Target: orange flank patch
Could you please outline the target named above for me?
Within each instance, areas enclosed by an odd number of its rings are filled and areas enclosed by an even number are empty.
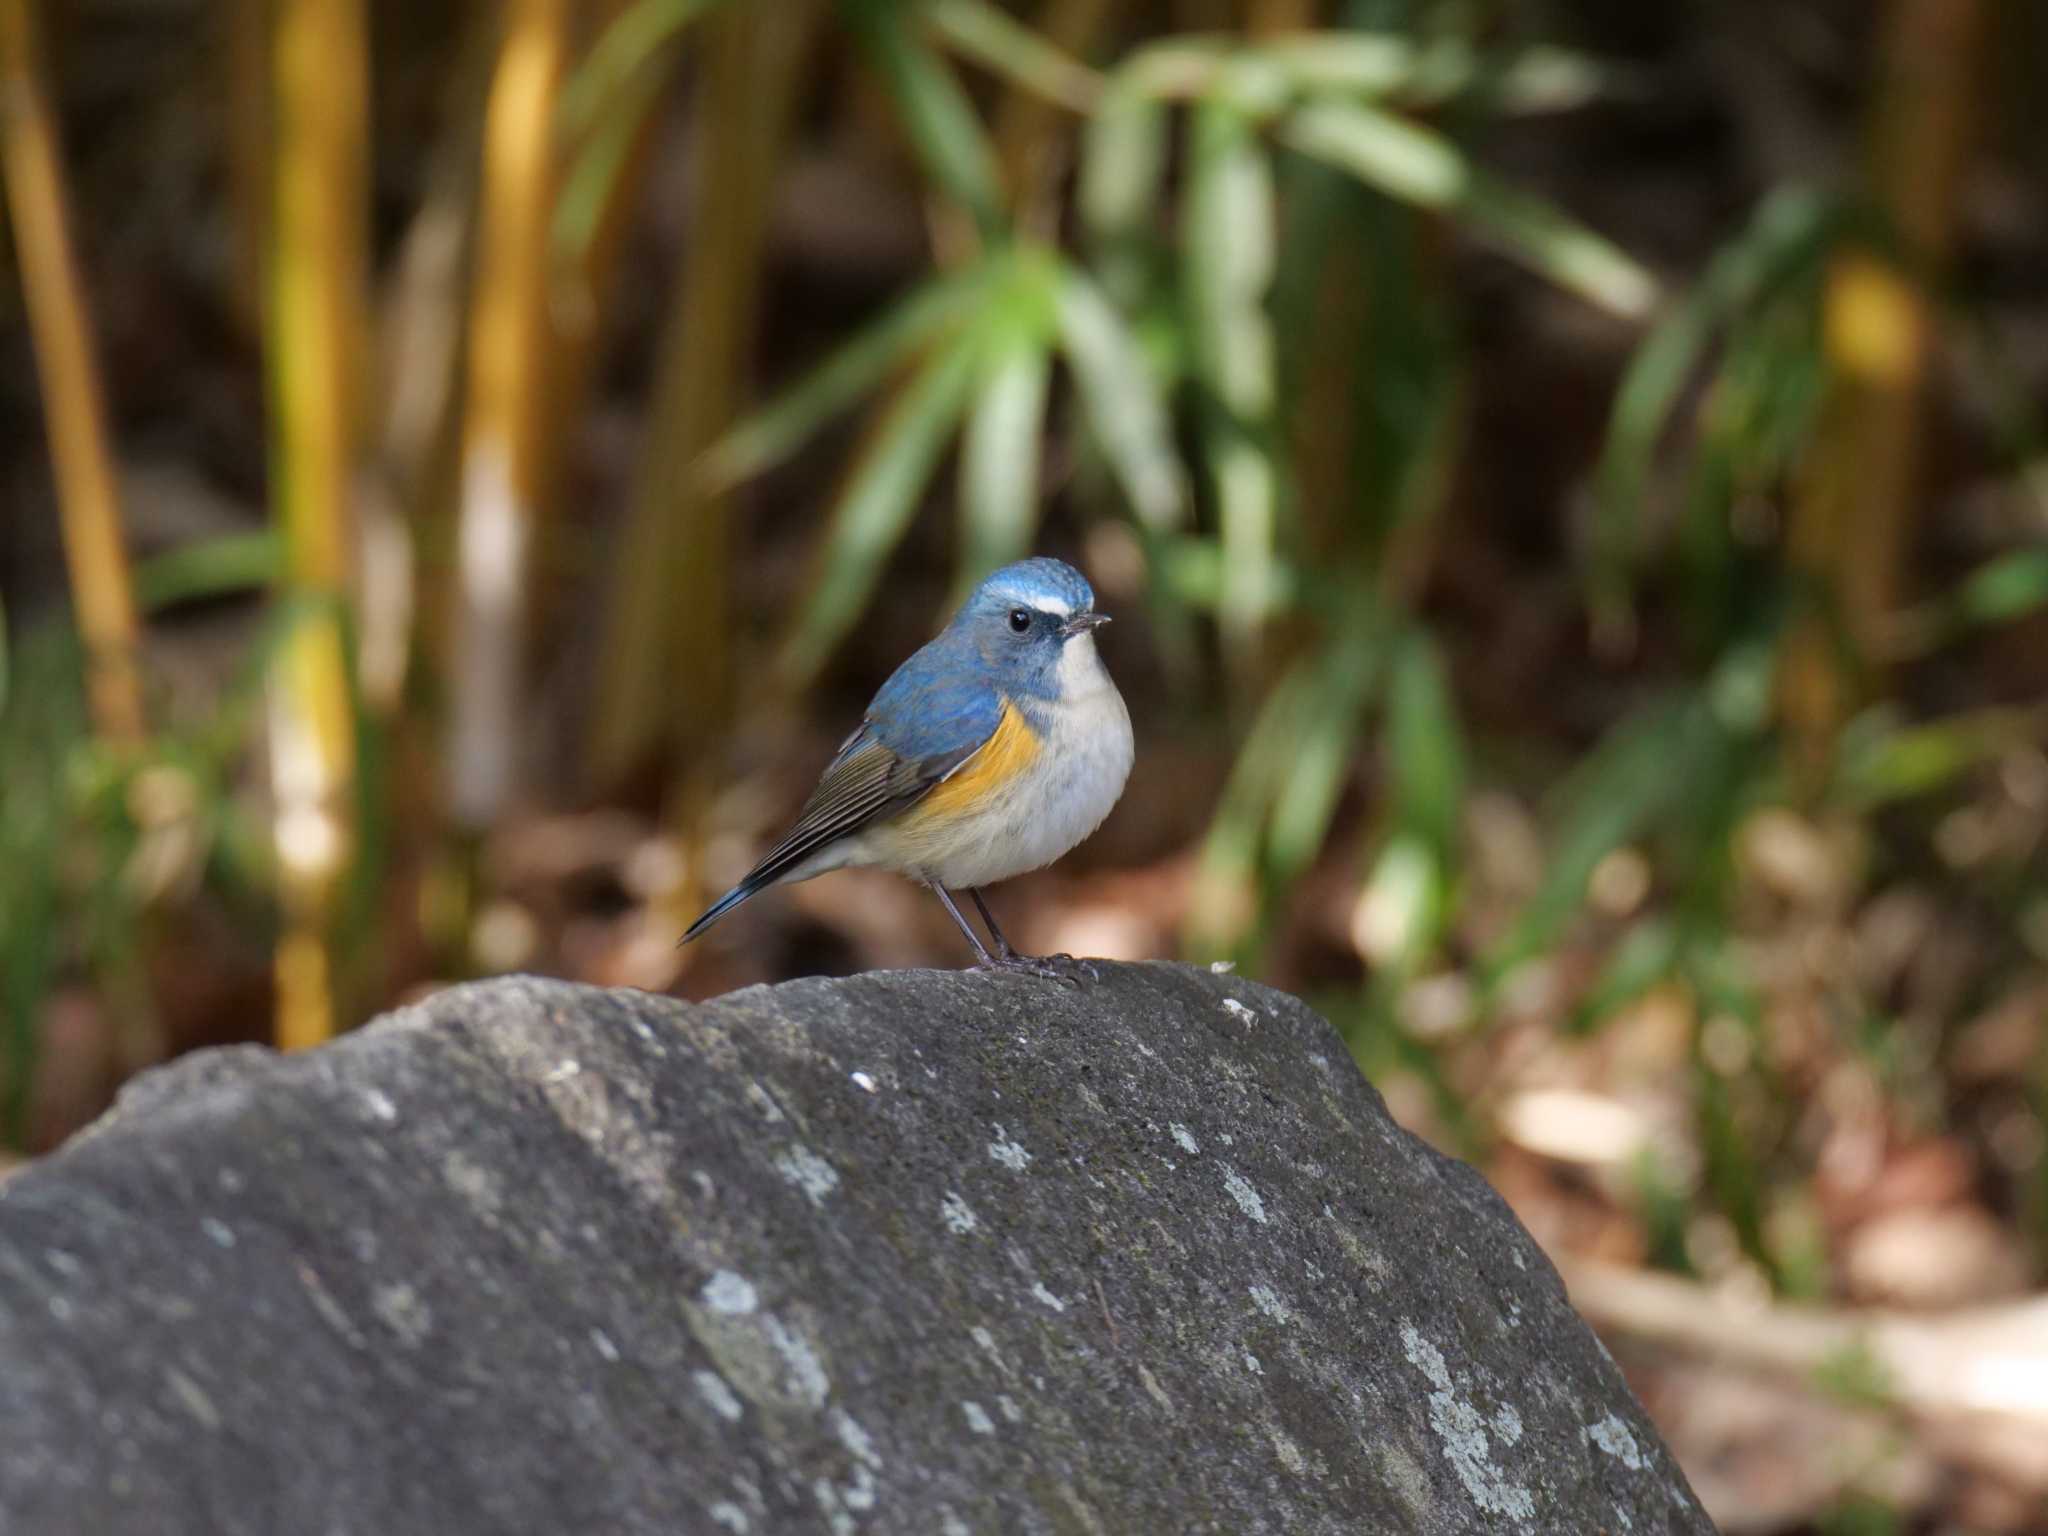
[[[943,822],[969,815],[1001,797],[1007,787],[1027,771],[1042,751],[1042,740],[1015,705],[1005,700],[999,724],[988,740],[953,775],[935,787],[913,813],[915,820]]]

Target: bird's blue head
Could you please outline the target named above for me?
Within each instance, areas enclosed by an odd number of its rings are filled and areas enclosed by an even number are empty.
[[[1062,658],[1071,644],[1093,645],[1087,637],[1108,618],[1095,612],[1093,588],[1076,569],[1056,559],[1037,557],[1004,566],[987,577],[964,604],[950,625],[951,634],[968,644],[994,680],[1011,693],[1037,699],[1057,699]]]

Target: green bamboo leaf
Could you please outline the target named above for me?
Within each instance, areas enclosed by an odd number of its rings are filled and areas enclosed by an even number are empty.
[[[1571,1015],[1569,1032],[1582,1035],[1592,1033],[1616,1013],[1640,999],[1671,975],[1680,955],[1677,930],[1669,922],[1653,919],[1637,923],[1624,935]]]
[[[1013,328],[991,347],[976,399],[967,419],[960,464],[963,523],[962,583],[971,583],[993,569],[1029,553],[1039,516],[1039,470],[1052,360],[1044,327]]]
[[[582,136],[558,197],[549,235],[557,260],[572,265],[585,259],[632,148],[668,82],[668,71],[644,67],[626,77],[608,99],[604,110]]]
[[[1717,330],[1736,314],[1822,259],[1837,218],[1830,205],[1806,189],[1785,189],[1772,194],[1759,208],[1747,229],[1715,256],[1702,280],[1656,327],[1638,349],[1618,390],[1596,478],[1596,512],[1589,577],[1594,604],[1612,611],[1622,604],[1641,545],[1641,512],[1657,446],[1675,404]]]
[[[2029,615],[2048,604],[2048,549],[2024,549],[1997,558],[1971,572],[1953,596],[1950,606],[1955,619],[1962,624],[1977,625],[2006,623]]]
[[[1287,765],[1281,777],[1268,832],[1266,866],[1273,881],[1285,883],[1299,875],[1322,849],[1347,776],[1354,764],[1354,750],[1384,669],[1386,646],[1378,606],[1367,593],[1359,592],[1345,626],[1317,663],[1309,705],[1293,737]]]
[[[1228,418],[1204,422],[1204,446],[1217,494],[1221,535],[1226,557],[1220,618],[1228,635],[1240,645],[1254,636],[1264,620],[1278,519],[1279,479],[1266,432],[1276,395],[1276,349],[1267,302],[1276,267],[1274,186],[1270,161],[1248,113],[1221,95],[1196,107],[1191,130],[1190,165],[1182,228],[1183,266],[1195,373]]]
[[[1104,78],[1039,33],[1023,25],[988,0],[936,0],[925,11],[931,26],[954,48],[1022,88],[1084,116],[1095,110],[1104,89]]]
[[[1351,174],[1400,200],[1455,214],[1544,276],[1600,306],[1630,318],[1647,313],[1656,299],[1657,285],[1649,273],[1617,247],[1549,205],[1505,187],[1480,172],[1452,142],[1426,128],[1363,103],[1321,100],[1299,108],[1283,121],[1281,139],[1296,150]]]
[[[1229,105],[1207,102],[1196,108],[1191,133],[1189,182],[1183,218],[1182,239],[1196,374],[1230,412],[1247,423],[1264,419],[1273,406],[1275,386],[1274,340],[1265,302],[1276,271],[1275,195],[1270,162],[1246,115]]]
[[[1135,306],[1146,291],[1150,249],[1160,224],[1169,148],[1167,114],[1164,104],[1133,89],[1120,79],[1104,98],[1083,132],[1077,203],[1086,243],[1107,287],[1119,302]]]
[[[1139,519],[1155,531],[1169,530],[1183,523],[1187,504],[1186,478],[1173,442],[1166,402],[1137,342],[1113,304],[1091,279],[1076,268],[1066,267],[1059,278],[1056,311],[1063,353],[1072,369],[1086,419]]]
[[[741,423],[706,451],[698,467],[709,489],[721,489],[754,476],[782,461],[828,420],[847,409],[919,349],[948,330],[980,304],[992,275],[986,264],[926,282],[809,373]]]
[[[956,202],[974,217],[985,237],[994,237],[1003,227],[1001,179],[994,150],[970,100],[944,60],[912,33],[909,22],[916,9],[894,0],[846,0],[845,15],[878,72],[929,175]]]
[[[1444,666],[1434,642],[1419,628],[1407,632],[1396,649],[1389,689],[1387,726],[1397,826],[1432,851],[1442,867],[1448,868],[1459,842],[1466,777],[1464,743]]]
[[[723,0],[639,0],[608,26],[593,46],[587,59],[564,86],[558,113],[565,130],[573,137],[583,137],[663,48],[692,23],[717,6]]]
[[[274,582],[278,571],[279,542],[274,529],[266,529],[194,541],[138,563],[133,574],[138,605],[145,613],[154,613],[183,602],[216,598],[267,588]]]
[[[819,565],[820,576],[783,654],[784,673],[798,687],[809,682],[868,602],[885,561],[912,521],[936,463],[958,423],[972,385],[983,338],[973,331],[957,337],[924,365],[886,412],[855,467],[831,517]]]
[[[1495,982],[1516,965],[1550,946],[1580,905],[1594,869],[1604,857],[1632,839],[1684,793],[1688,768],[1698,755],[1711,719],[1698,700],[1688,695],[1649,706],[1611,730],[1572,776],[1544,880],[1485,969]]]
[[[1297,661],[1268,694],[1235,760],[1200,856],[1188,936],[1189,953],[1207,957],[1234,950],[1259,909],[1258,874],[1266,829],[1301,732],[1310,724],[1317,690],[1313,658]]]

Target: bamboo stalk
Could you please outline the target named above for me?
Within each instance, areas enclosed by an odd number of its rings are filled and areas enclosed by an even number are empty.
[[[673,744],[687,751],[712,738],[730,717],[734,686],[729,656],[730,494],[705,489],[695,471],[697,458],[734,421],[753,344],[773,178],[792,115],[811,16],[805,7],[728,7],[705,23],[703,65],[693,109],[692,140],[698,198],[681,282],[664,330],[646,441],[622,543],[590,735],[589,772],[600,782],[619,780]]]
[[[994,133],[997,156],[1019,227],[1054,234],[1057,218],[1057,182],[1065,167],[1057,150],[1064,148],[1071,155],[1073,142],[1066,111],[1020,87],[1010,88],[996,118]],[[1103,32],[1112,12],[1111,0],[1044,0],[1038,31],[1065,54],[1085,58]]]
[[[1910,272],[1861,248],[1843,251],[1830,266],[1823,303],[1824,345],[1831,373],[1830,393],[1799,489],[1789,540],[1789,556],[1828,610],[1804,625],[1789,648],[1781,687],[1802,773],[1810,784],[1826,769],[1836,734],[1860,695],[1871,689],[1910,540],[1924,448],[1923,406],[1936,332],[1930,293],[1954,246],[1957,197],[1973,137],[1975,84],[1990,14],[1988,0],[1893,0],[1885,18],[1866,144],[1868,195],[1896,234]]]
[[[543,510],[538,444],[546,430],[549,317],[549,234],[556,179],[555,113],[566,65],[571,14],[567,0],[519,0],[510,7],[486,116],[481,217],[471,324],[468,413],[458,514],[458,568],[451,679],[453,706],[447,761],[449,807],[458,827],[478,832],[494,821],[515,786],[523,688],[524,633],[532,541]]]
[[[365,333],[368,59],[361,0],[280,0],[274,13],[276,154],[269,307],[273,493],[285,549],[282,596],[296,611],[271,678],[269,713],[283,933],[277,953],[277,1038],[283,1048],[307,1047],[333,1034],[337,1016],[333,921],[339,889],[352,857],[356,725],[343,627],[352,562],[360,351]]]
[[[96,729],[109,741],[128,744],[141,740],[146,728],[137,664],[139,629],[119,506],[118,490],[86,296],[71,232],[54,116],[44,77],[30,0],[0,0],[0,136],[15,241],[41,382],[67,562],[87,661],[89,698]]]

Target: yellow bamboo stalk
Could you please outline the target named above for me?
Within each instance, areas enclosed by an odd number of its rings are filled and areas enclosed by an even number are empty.
[[[87,663],[89,700],[97,730],[111,742],[134,743],[146,729],[137,668],[138,623],[119,509],[118,491],[87,303],[73,243],[52,106],[44,76],[30,0],[0,0],[0,142],[14,235],[42,387],[66,555]]]
[[[731,711],[729,494],[704,490],[696,472],[697,459],[734,420],[752,347],[773,177],[791,117],[812,10],[784,5],[726,7],[705,23],[691,134],[699,194],[682,280],[665,326],[649,423],[607,616],[597,708],[591,723],[590,772],[598,782],[614,781],[648,763],[664,746],[699,747],[724,725]]]
[[[333,1034],[337,1016],[333,920],[336,897],[352,856],[355,725],[342,619],[351,573],[353,485],[358,471],[358,381],[366,326],[368,57],[360,0],[278,0],[273,16],[276,138],[269,319],[273,497],[286,551],[280,595],[298,611],[270,679],[269,703],[276,842],[284,925],[277,956],[277,1039],[287,1049],[313,1045]]]
[[[1984,0],[1893,0],[1885,19],[1866,141],[1866,177],[1871,200],[1895,231],[1917,276],[1863,249],[1845,251],[1832,263],[1824,292],[1823,341],[1830,370],[1830,392],[1800,486],[1789,538],[1790,559],[1833,610],[1832,623],[1817,618],[1794,637],[1783,676],[1783,702],[1808,783],[1824,771],[1837,732],[1862,690],[1872,686],[1910,537],[1923,453],[1923,408],[1936,328],[1928,291],[1952,253],[1956,224],[1956,199],[1974,132],[1974,86],[1992,7]]]
[[[468,410],[458,513],[458,565],[451,676],[453,703],[447,758],[448,805],[459,827],[479,832],[496,818],[514,787],[519,743],[525,620],[532,543],[542,510],[541,449],[548,409],[550,226],[556,180],[555,114],[567,58],[571,7],[566,0],[516,0],[509,8],[486,116],[481,219],[471,323]]]

